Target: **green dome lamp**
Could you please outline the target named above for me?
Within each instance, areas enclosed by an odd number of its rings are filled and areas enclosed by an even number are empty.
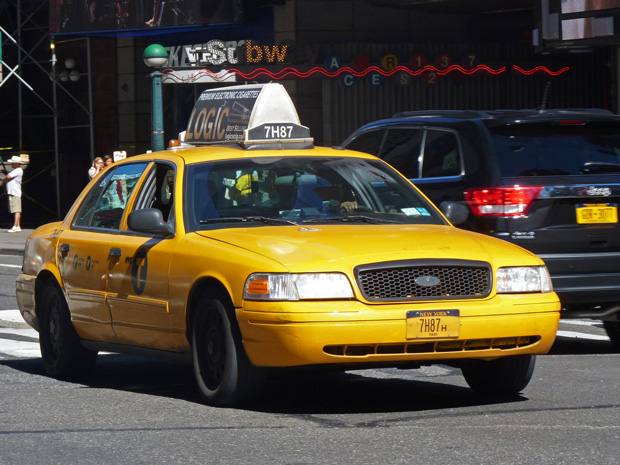
[[[161,151],[165,149],[164,141],[163,118],[162,87],[162,73],[157,69],[166,65],[169,56],[167,51],[162,45],[156,44],[151,44],[144,50],[143,57],[144,63],[149,67],[155,69],[149,76],[152,80],[152,128],[151,143],[153,151]]]

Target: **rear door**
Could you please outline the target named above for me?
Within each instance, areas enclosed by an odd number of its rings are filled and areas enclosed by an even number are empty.
[[[74,216],[70,229],[63,232],[59,239],[59,269],[66,294],[74,326],[79,335],[86,340],[111,341],[115,339],[107,299],[107,276],[111,258],[111,244],[116,243],[121,223],[133,186],[131,179],[138,177],[146,167],[146,163],[123,165],[111,170],[92,187]]]
[[[474,150],[468,140],[454,128],[435,125],[411,124],[394,125],[365,131],[349,142],[346,148],[364,152],[380,157],[409,179],[438,206],[444,201],[463,201],[463,192],[467,189],[466,178],[471,172],[473,176],[480,177],[480,167]],[[474,129],[468,126],[467,130],[471,132]]]

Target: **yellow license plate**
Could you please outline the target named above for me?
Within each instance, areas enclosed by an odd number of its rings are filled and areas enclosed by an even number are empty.
[[[407,324],[406,335],[407,339],[435,339],[458,338],[460,333],[460,310],[434,310],[432,311],[407,311]]]
[[[577,223],[580,224],[618,223],[617,205],[614,203],[606,203],[604,204],[577,204],[576,207]]]

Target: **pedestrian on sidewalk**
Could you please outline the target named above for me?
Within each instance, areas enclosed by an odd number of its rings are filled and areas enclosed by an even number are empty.
[[[89,179],[93,179],[99,172],[105,168],[104,160],[100,157],[96,157],[93,162],[92,166],[88,171]]]
[[[21,167],[21,157],[17,155],[10,158],[7,162],[11,163],[12,169],[6,176],[4,180],[6,186],[9,202],[9,209],[10,213],[14,214],[14,224],[12,228],[8,230],[9,233],[20,232],[21,230],[21,222],[22,204],[21,200],[22,194],[22,184],[23,170]]]

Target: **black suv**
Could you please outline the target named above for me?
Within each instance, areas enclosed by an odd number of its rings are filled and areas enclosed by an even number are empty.
[[[519,245],[537,254],[545,261],[552,276],[554,288],[562,301],[564,318],[590,318],[603,320],[607,333],[614,344],[620,348],[620,227],[618,223],[618,204],[620,200],[620,117],[604,110],[581,109],[556,110],[447,111],[419,111],[398,113],[392,118],[367,124],[354,133],[341,145],[345,148],[370,153],[382,158],[410,179],[458,226],[497,237]]]

